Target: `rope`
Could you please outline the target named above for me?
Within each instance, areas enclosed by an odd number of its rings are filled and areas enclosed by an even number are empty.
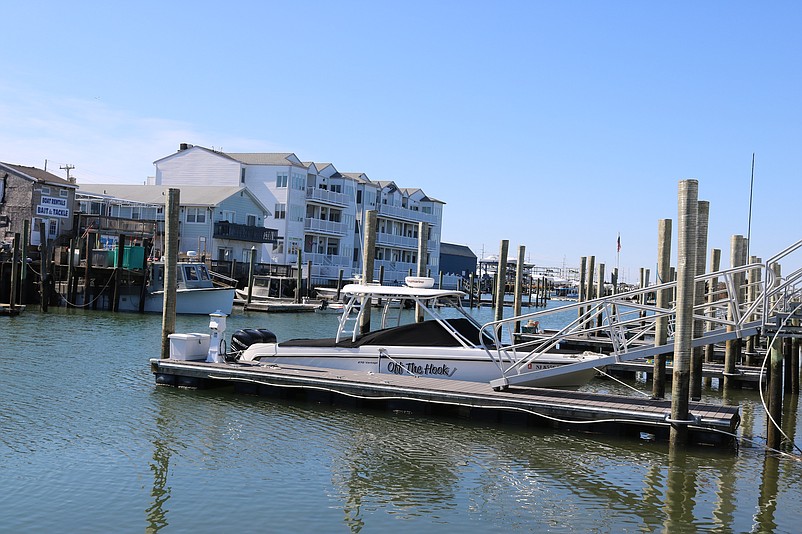
[[[210,379],[229,381],[249,382],[273,387],[297,389],[313,389],[341,395],[362,400],[400,400],[432,403],[482,409],[499,409],[499,406],[478,405],[453,401],[446,401],[430,399],[420,399],[401,395],[381,396],[374,396],[354,394],[322,386],[306,385],[279,384],[264,380],[258,380],[241,377],[230,377],[209,375]],[[588,421],[584,420],[571,420],[559,418],[524,408],[512,406],[504,406],[503,409],[522,412],[556,422],[566,424],[624,423],[642,425],[645,421],[622,418],[612,418]],[[679,421],[679,423],[688,424],[688,427],[724,435],[731,437],[737,441],[747,442],[757,446],[761,446],[766,450],[787,458],[802,462],[802,458],[789,453],[768,447],[763,443],[748,438],[740,437],[734,433],[718,429],[695,426],[696,420],[691,421]],[[673,423],[667,419],[660,422],[653,422],[656,427],[670,427]],[[279,365],[272,364],[270,365],[279,369]]]
[[[781,434],[787,443],[791,444],[793,448],[802,453],[802,449],[783,431],[780,425],[774,419],[770,412],[765,399],[763,387],[758,387],[760,394],[761,404],[767,417],[770,422]],[[777,330],[768,345],[768,349],[761,365],[758,385],[762,384],[764,373],[771,349],[770,348],[778,338],[780,332],[787,322],[791,315],[793,315],[802,307],[802,303],[795,307],[793,311],[784,318],[781,324],[779,324]]]

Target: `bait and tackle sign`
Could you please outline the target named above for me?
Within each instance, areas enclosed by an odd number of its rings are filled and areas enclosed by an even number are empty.
[[[67,205],[67,200],[63,198],[46,196],[41,196],[40,203],[36,208],[36,217],[49,217],[70,218],[70,211]]]

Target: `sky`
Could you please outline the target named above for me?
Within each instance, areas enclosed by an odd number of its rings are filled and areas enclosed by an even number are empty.
[[[498,253],[502,239],[508,242],[511,259],[523,245],[527,261],[540,266],[577,267],[582,256],[593,256],[609,270],[618,265],[622,281],[637,281],[639,268],[656,269],[659,219],[673,219],[672,265],[676,265],[679,183],[698,179],[698,199],[710,202],[708,248],[722,249],[722,266],[728,266],[732,235],[750,236],[750,254],[766,259],[801,239],[802,159],[802,2],[688,1],[403,1],[142,1],[134,2],[1,0],[4,43],[0,50],[0,161],[43,168],[64,178],[68,164],[79,183],[142,183],[155,173],[154,161],[174,153],[182,142],[230,152],[293,152],[303,161],[330,162],[341,172],[364,172],[371,180],[392,180],[401,187],[418,188],[444,203],[442,241],[467,245],[479,258]]]

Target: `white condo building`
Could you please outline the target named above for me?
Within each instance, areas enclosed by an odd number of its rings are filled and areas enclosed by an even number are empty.
[[[399,188],[393,181],[372,181],[363,173],[341,173],[330,163],[302,162],[294,153],[227,153],[182,143],[177,152],[154,162],[156,173],[152,183],[167,186],[205,185],[246,187],[272,214],[264,218],[265,227],[277,230],[277,243],[264,245],[257,253],[257,262],[297,266],[299,251],[304,268],[311,261],[311,282],[316,285],[334,285],[341,272],[344,279],[361,275],[363,230],[367,210],[377,211],[377,233],[373,279],[377,281],[383,269],[385,284],[401,283],[410,272],[417,275],[418,236],[419,222],[428,223],[426,270],[433,276],[438,275],[443,202],[429,197],[419,188]],[[216,260],[221,251],[208,251]]]

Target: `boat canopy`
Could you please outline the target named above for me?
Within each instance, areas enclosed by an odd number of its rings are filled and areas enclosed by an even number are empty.
[[[390,286],[366,284],[348,284],[343,287],[341,292],[348,296],[370,296],[370,297],[391,299],[395,298],[424,299],[451,297],[463,298],[467,294],[461,291],[401,286]]]

